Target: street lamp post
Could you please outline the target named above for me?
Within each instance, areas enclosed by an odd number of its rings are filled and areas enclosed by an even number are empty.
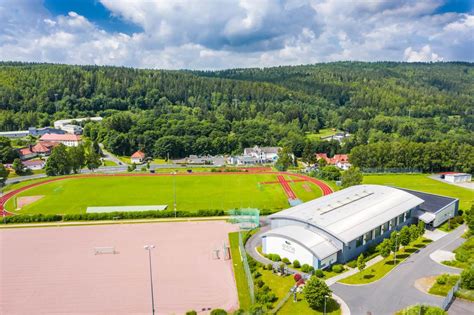
[[[173,184],[174,188],[173,186],[174,194],[174,209],[175,219],[177,215],[176,214],[177,207],[176,196],[176,175],[177,171],[175,170],[173,173]]]
[[[327,295],[325,295],[324,298],[324,315],[326,315],[326,301],[329,296]]]
[[[395,241],[394,256],[394,265],[396,265],[397,261],[396,263],[397,259],[396,261],[397,252],[398,238],[398,234],[396,231],[395,234],[396,232],[395,237]]]
[[[146,245],[145,244],[144,249],[148,251],[149,258],[149,262],[150,280],[151,295],[152,309],[152,313],[153,315],[155,314],[154,299],[154,293],[153,284],[152,271],[151,252],[151,250],[155,248],[155,245]]]

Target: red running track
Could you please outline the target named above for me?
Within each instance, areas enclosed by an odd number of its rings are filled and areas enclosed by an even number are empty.
[[[295,194],[286,180],[283,175],[278,175],[277,178],[280,184],[288,197],[288,198],[293,200],[297,199],[296,194]]]
[[[249,172],[214,172],[192,173],[181,173],[173,174],[169,173],[159,174],[130,174],[126,173],[116,174],[86,174],[51,178],[47,180],[33,183],[9,192],[3,195],[0,199],[0,215],[14,215],[4,209],[5,203],[11,198],[17,194],[34,187],[48,183],[66,179],[81,177],[81,178],[101,176],[104,177],[141,176],[203,176],[226,175],[234,175],[253,174],[257,173],[264,174],[273,174],[277,175],[278,181],[282,186],[289,197],[296,200],[296,196],[282,175],[290,175],[313,183],[319,187],[324,195],[328,195],[334,191],[325,183],[321,181],[305,175],[288,173],[283,172],[265,171],[263,167],[261,172],[257,171]],[[279,179],[281,175],[282,181]],[[285,188],[286,184],[287,188]]]

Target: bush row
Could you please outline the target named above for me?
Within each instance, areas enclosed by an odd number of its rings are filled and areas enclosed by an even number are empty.
[[[187,211],[177,211],[168,210],[164,211],[152,211],[130,212],[120,212],[98,213],[67,214],[61,215],[46,215],[40,214],[26,215],[26,214],[10,216],[5,217],[2,223],[21,223],[44,222],[71,221],[85,221],[108,220],[141,219],[164,218],[172,218],[176,216],[180,218],[187,217],[199,217],[222,216],[226,214],[224,210],[209,210]]]

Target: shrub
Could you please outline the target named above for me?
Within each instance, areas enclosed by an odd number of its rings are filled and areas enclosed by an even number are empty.
[[[282,259],[282,262],[288,265],[291,264],[290,260],[289,259],[285,257],[285,258]]]
[[[255,283],[255,285],[259,288],[263,287],[264,283],[262,279],[258,279]]]
[[[301,271],[305,273],[308,273],[310,270],[310,266],[307,264],[303,264],[301,267]]]
[[[293,267],[296,268],[300,268],[301,266],[299,261],[298,260],[294,260],[293,263]]]
[[[317,276],[315,277],[322,278],[324,277],[324,272],[320,269],[316,269],[314,274]]]
[[[470,267],[472,268],[466,269],[461,273],[461,287],[468,290],[473,290],[474,288],[474,267]]]
[[[267,266],[267,270],[272,270],[273,269],[273,265],[270,263],[268,263]]]
[[[221,309],[216,309],[212,310],[210,314],[213,315],[226,315],[228,314],[225,310]]]
[[[461,247],[457,250],[456,249],[455,259],[461,262],[466,262],[468,261],[470,257],[470,253],[465,249]]]
[[[310,266],[309,269],[309,273],[315,272],[313,271],[315,270],[313,266]]]
[[[259,272],[257,271],[253,273],[254,278],[257,279],[263,275]]]
[[[233,315],[243,315],[247,314],[245,312],[245,310],[241,309],[237,309],[239,310],[234,311]]]
[[[341,273],[344,269],[342,265],[340,264],[336,264],[332,266],[332,271],[337,273]]]
[[[445,274],[444,274],[440,276],[436,279],[437,284],[443,285],[446,284],[448,276]]]
[[[347,265],[348,267],[352,268],[356,268],[357,266],[357,260],[352,260],[348,262]]]
[[[186,314],[187,315],[197,315],[197,312],[194,310],[189,310],[191,311],[187,311]]]

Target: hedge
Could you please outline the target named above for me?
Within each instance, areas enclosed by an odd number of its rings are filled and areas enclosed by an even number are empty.
[[[5,217],[0,223],[22,223],[45,222],[72,221],[86,221],[109,220],[143,219],[161,218],[186,217],[199,217],[222,216],[226,214],[224,210],[209,210],[187,211],[177,211],[168,210],[164,211],[153,211],[131,212],[119,212],[97,213],[66,214],[62,215],[58,214],[52,215],[35,214],[31,215],[24,214]]]

